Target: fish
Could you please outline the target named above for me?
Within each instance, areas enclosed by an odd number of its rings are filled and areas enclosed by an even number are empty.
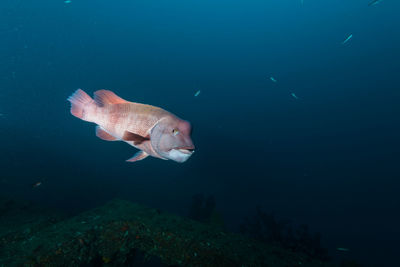
[[[373,6],[378,4],[384,0],[374,0],[370,2],[369,1],[368,6]]]
[[[270,77],[270,79],[272,82],[277,83],[277,81],[274,77]]]
[[[296,95],[295,93],[291,93],[291,96],[296,99],[299,99]]]
[[[201,90],[198,90],[194,95],[196,98],[201,92]]]
[[[351,33],[342,43],[342,45],[343,45],[349,41],[353,36]]]
[[[344,248],[340,247],[336,249],[339,251],[347,252],[351,251],[347,248]]]
[[[94,123],[96,124],[96,136],[103,140],[110,141],[123,141],[140,150],[134,156],[127,160],[129,162],[134,162],[145,159],[149,156],[161,159],[182,163],[189,159],[194,152],[195,147],[191,138],[192,127],[190,123],[163,109],[155,106],[128,101],[121,98],[111,91],[107,90],[99,90],[94,93],[94,98],[92,98],[85,92],[81,89],[77,89],[67,100],[71,103],[71,107],[70,111],[72,115],[82,120]]]
[[[38,182],[37,182],[31,185],[32,188],[36,188],[42,185],[42,182],[40,181]]]

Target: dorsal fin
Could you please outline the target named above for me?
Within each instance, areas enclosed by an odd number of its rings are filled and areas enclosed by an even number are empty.
[[[98,106],[103,107],[101,106],[112,104],[118,104],[125,103],[129,102],[121,98],[111,91],[107,90],[99,90],[94,93],[94,99],[97,105]]]

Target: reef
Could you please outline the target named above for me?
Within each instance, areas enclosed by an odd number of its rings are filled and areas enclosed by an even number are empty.
[[[17,205],[13,202],[9,202],[0,200],[0,210],[2,218],[0,222],[0,266],[219,266],[231,266],[331,266],[330,264],[305,253],[292,251],[276,244],[267,244],[241,234],[229,233],[213,225],[178,216],[123,200],[115,199],[98,208],[68,218],[56,212],[49,212],[38,209],[31,208],[27,205]]]

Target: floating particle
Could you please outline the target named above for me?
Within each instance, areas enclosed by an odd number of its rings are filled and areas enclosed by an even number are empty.
[[[65,0],[64,3],[66,4],[70,4],[71,2],[71,0]]]

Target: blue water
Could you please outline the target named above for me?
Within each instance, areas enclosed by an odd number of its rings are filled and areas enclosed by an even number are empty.
[[[400,1],[384,0],[373,6],[368,6],[369,0],[336,0],[330,1],[302,0],[216,1],[138,1],[72,0],[70,4],[60,0],[2,0],[0,4],[0,164],[1,173],[0,194],[32,200],[67,211],[76,212],[98,206],[116,196],[185,215],[192,196],[197,193],[213,194],[227,226],[234,231],[246,216],[252,216],[258,204],[266,211],[274,211],[280,217],[309,225],[311,230],[321,232],[323,243],[335,260],[350,258],[369,266],[394,266],[400,240],[399,151],[400,117]],[[91,94],[98,89],[109,89],[127,100],[160,106],[191,122],[194,127],[193,137],[196,153],[184,164],[150,158],[134,163],[125,163],[137,151],[123,142],[106,142],[97,138],[92,124],[78,120],[69,113],[69,104],[66,100],[79,87]],[[41,187],[33,188],[29,185],[42,180]],[[348,248],[348,252],[337,251],[338,246]],[[341,44],[352,33],[352,38]]]

